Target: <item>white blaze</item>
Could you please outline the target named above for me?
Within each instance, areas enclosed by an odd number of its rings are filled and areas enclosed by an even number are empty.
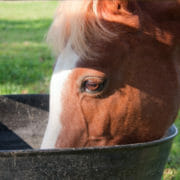
[[[60,119],[62,107],[62,92],[64,87],[64,83],[68,80],[68,78],[71,73],[73,68],[75,68],[76,64],[79,59],[79,58],[71,48],[69,44],[66,49],[64,51],[59,57],[55,66],[55,68],[51,79],[50,88],[50,108],[49,119],[47,127],[45,133],[41,147],[41,149],[46,149],[55,148],[55,146],[56,142],[61,130],[61,124]]]

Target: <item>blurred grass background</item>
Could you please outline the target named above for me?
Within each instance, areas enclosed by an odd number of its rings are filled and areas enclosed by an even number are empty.
[[[50,76],[52,72],[53,64],[53,59],[49,50],[45,42],[45,35],[52,21],[53,15],[58,3],[55,1],[43,2],[0,2],[0,94],[4,94],[33,93],[47,93],[49,84]]]
[[[0,94],[44,93],[49,93],[49,84],[50,78],[52,71],[54,60],[45,42],[45,36],[52,21],[53,16],[56,8],[59,3],[55,1],[33,2],[24,2],[0,2]],[[165,180],[180,180],[180,134],[175,139],[171,152],[170,156],[167,163],[163,178]],[[176,126],[180,128],[180,113],[176,121]]]

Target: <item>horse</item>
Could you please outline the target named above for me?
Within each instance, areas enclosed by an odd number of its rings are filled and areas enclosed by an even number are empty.
[[[125,144],[139,143],[156,140],[164,136],[167,130],[173,123],[177,115],[180,103],[180,36],[180,0],[149,1],[137,0],[74,0],[61,2],[47,35],[47,40],[57,58],[50,84],[50,110],[48,123],[41,146],[42,149],[57,148],[74,148],[100,146],[109,146]]]

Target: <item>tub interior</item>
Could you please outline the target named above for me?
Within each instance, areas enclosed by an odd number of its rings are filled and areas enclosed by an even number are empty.
[[[0,96],[0,150],[11,150],[34,149],[39,149],[41,144],[41,143],[47,123],[48,119],[49,99],[49,95],[8,95],[4,96]]]

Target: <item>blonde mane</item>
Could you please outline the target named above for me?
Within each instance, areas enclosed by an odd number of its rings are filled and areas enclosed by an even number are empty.
[[[99,53],[94,51],[88,44],[88,40],[92,38],[102,41],[110,41],[114,36],[115,38],[115,33],[111,32],[104,26],[100,20],[99,15],[99,5],[101,0],[65,0],[60,3],[58,8],[53,22],[50,28],[47,36],[47,40],[49,44],[52,48],[57,57],[65,48],[68,42],[73,48],[78,55],[82,57],[95,57],[99,55]]]

